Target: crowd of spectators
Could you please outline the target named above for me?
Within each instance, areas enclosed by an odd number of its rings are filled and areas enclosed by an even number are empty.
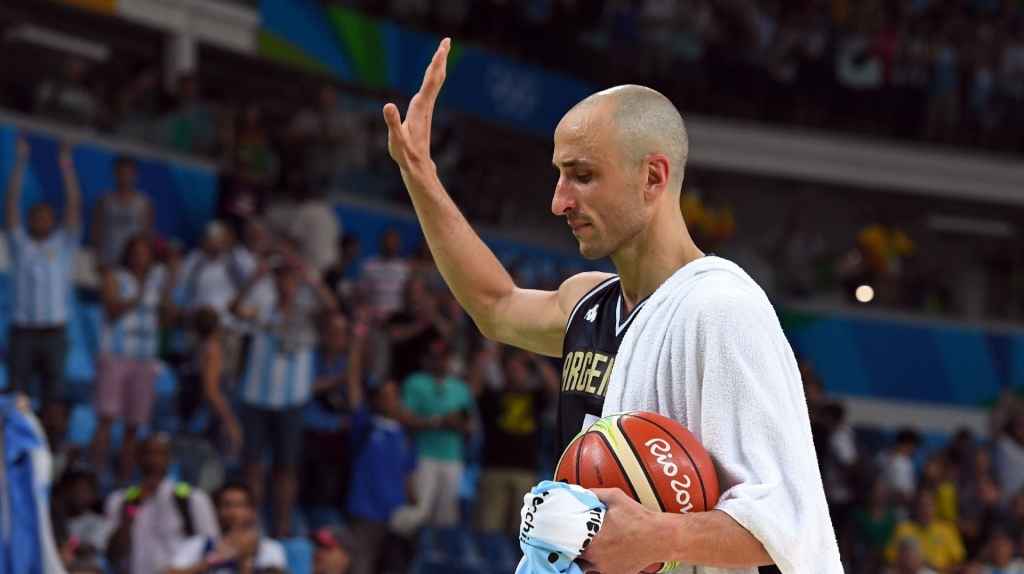
[[[916,574],[1014,574],[1024,572],[1024,402],[1007,389],[992,412],[989,437],[977,437],[968,429],[959,430],[946,445],[935,444],[925,453],[923,435],[911,428],[899,429],[886,449],[872,453],[846,422],[844,405],[827,399],[811,365],[803,361],[801,367],[811,419],[813,437],[831,515],[847,571],[857,573]]]
[[[359,0],[324,0],[331,4],[353,7],[413,25],[472,40],[508,54],[589,79],[601,86],[630,82],[649,84],[671,96],[683,110],[1013,151],[1023,151],[1024,103],[1024,9],[1015,0],[816,0],[798,3],[761,0],[393,0],[384,3]]]

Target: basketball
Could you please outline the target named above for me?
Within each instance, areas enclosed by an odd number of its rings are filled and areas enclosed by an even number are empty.
[[[681,424],[664,416],[648,412],[635,411],[613,415],[600,419],[578,435],[563,453],[556,470],[555,480],[590,488],[619,488],[649,509],[663,512],[686,513],[707,511],[714,508],[719,498],[718,479],[710,457],[698,439]],[[664,572],[676,567],[677,563],[657,563],[645,568],[644,573]]]

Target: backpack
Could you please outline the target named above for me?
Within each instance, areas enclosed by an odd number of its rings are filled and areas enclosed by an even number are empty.
[[[175,507],[182,520],[184,532],[186,538],[193,536],[195,532],[194,522],[189,502],[191,496],[192,488],[187,482],[179,482],[175,484],[173,491],[174,495]],[[132,485],[125,490],[124,495],[124,504],[137,504],[141,495],[141,487],[137,485]]]

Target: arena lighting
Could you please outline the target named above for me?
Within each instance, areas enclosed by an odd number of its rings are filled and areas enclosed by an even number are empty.
[[[858,301],[862,303],[868,303],[873,299],[874,295],[874,291],[872,287],[867,285],[860,285],[855,291],[855,296]]]

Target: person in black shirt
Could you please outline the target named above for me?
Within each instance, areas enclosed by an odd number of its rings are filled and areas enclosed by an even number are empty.
[[[406,285],[403,309],[392,316],[387,324],[387,331],[392,344],[392,361],[391,378],[397,381],[404,381],[408,375],[424,369],[423,359],[429,354],[429,348],[435,341],[448,338],[453,330],[452,323],[440,311],[440,297],[429,290],[423,277],[419,275],[412,275]]]
[[[510,347],[501,348],[489,340],[488,345],[476,356],[470,375],[470,384],[479,405],[484,431],[483,459],[477,510],[477,527],[483,532],[518,532],[523,497],[538,481],[538,459],[541,445],[540,432],[540,418],[542,413],[557,396],[560,385],[558,372],[548,361],[539,355]]]

